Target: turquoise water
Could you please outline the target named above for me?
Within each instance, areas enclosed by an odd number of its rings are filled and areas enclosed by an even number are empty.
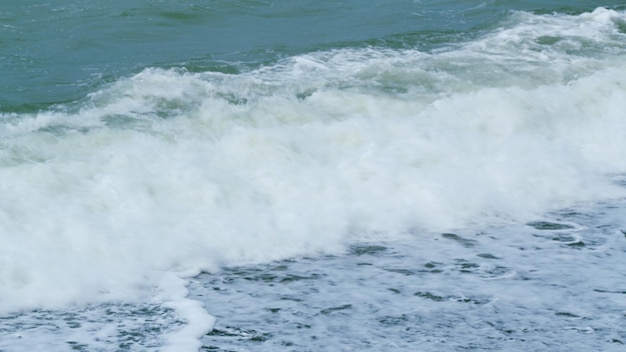
[[[6,1],[0,7],[0,352],[29,351],[463,351],[467,350],[526,351],[620,351],[626,343],[626,277],[624,273],[626,240],[626,6],[623,2],[453,1],[91,1]]]
[[[501,25],[514,10],[548,13],[555,12],[577,14],[601,6],[618,8],[625,6],[619,1],[596,2],[592,1],[559,2],[519,1],[417,1],[396,0],[383,2],[374,0],[325,2],[311,1],[118,1],[53,1],[37,2],[4,0],[0,15],[0,77],[0,112],[33,111],[55,104],[71,102],[83,98],[106,83],[140,71],[147,67],[184,67],[191,71],[239,72],[274,62],[283,58],[314,51],[371,46],[389,48],[412,48],[427,50],[469,40],[483,32]]]

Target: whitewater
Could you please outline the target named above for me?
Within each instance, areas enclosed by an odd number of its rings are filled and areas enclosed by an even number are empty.
[[[151,67],[113,81],[72,102],[57,104],[36,112],[2,112],[0,120],[0,351],[81,351],[312,350],[460,350],[464,348],[505,350],[619,350],[626,341],[626,278],[620,269],[626,264],[626,72],[626,12],[599,8],[580,14],[514,12],[476,37],[427,50],[370,46],[322,50],[287,57],[241,72],[192,71],[182,67]]]

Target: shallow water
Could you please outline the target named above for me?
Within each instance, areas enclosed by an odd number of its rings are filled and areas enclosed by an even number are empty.
[[[352,245],[341,255],[301,257],[264,264],[230,267],[215,273],[199,275],[189,281],[189,298],[201,302],[217,319],[214,329],[203,337],[201,351],[314,351],[330,348],[341,351],[363,350],[384,351],[389,349],[430,351],[447,350],[571,351],[582,350],[620,351],[626,341],[626,289],[623,272],[615,269],[624,266],[623,254],[626,249],[626,224],[623,219],[624,200],[591,207],[583,206],[552,213],[548,217],[523,225],[503,226],[482,231],[433,234],[407,234],[405,238],[389,242],[364,242]],[[4,316],[2,351],[18,351],[31,347],[55,346],[55,350],[102,351],[156,351],[162,349],[163,337],[184,325],[172,309],[148,304],[112,304],[57,310],[38,310]]]
[[[203,338],[203,351],[316,351],[329,348],[342,351],[365,350],[476,351],[561,351],[584,350],[621,351],[626,343],[626,287],[623,273],[615,269],[624,266],[623,254],[626,247],[622,201],[593,209],[585,208],[570,209],[551,214],[550,218],[525,225],[493,228],[478,233],[472,232],[421,235],[419,243],[411,236],[404,241],[364,243],[351,246],[346,255],[296,259],[257,266],[231,268],[216,275],[202,275],[191,281],[191,297],[202,301],[217,318],[215,329]]]

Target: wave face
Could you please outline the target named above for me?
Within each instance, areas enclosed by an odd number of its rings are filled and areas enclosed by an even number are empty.
[[[513,13],[498,27],[474,39],[428,51],[380,47],[344,48],[300,54],[258,68],[235,73],[194,72],[180,68],[148,68],[102,87],[84,99],[33,113],[5,112],[0,118],[0,313],[36,308],[57,309],[72,304],[149,301],[172,306],[195,327],[190,336],[210,326],[212,321],[185,298],[183,277],[227,266],[265,262],[298,256],[343,252],[346,244],[411,237],[417,241],[433,232],[524,222],[552,210],[583,202],[597,202],[626,195],[614,180],[626,171],[626,13],[602,8],[580,15]]]

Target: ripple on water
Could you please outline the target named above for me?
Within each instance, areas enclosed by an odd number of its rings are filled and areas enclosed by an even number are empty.
[[[56,350],[64,345],[74,351],[157,351],[163,347],[163,337],[183,326],[184,322],[177,317],[173,309],[151,304],[104,304],[60,311],[54,310],[34,310],[0,318],[1,325],[0,332],[3,336],[0,342],[0,350],[5,352],[32,350],[32,346],[48,346],[52,350]]]
[[[615,283],[626,282],[626,276],[617,268],[625,266],[626,239],[621,229],[625,226],[602,217],[615,218],[619,208],[590,214],[583,211],[570,212],[565,222],[562,214],[555,214],[554,220],[490,229],[477,233],[416,234],[415,240],[379,243],[362,243],[351,246],[343,256],[304,258],[226,270],[216,274],[204,274],[192,280],[190,287],[191,296],[203,301],[207,310],[217,318],[216,329],[202,339],[205,351],[311,351],[328,350],[329,346],[338,351],[358,350],[369,351],[406,350],[435,351],[502,351],[556,351],[589,350],[620,351],[626,339],[626,287],[615,287]]]

